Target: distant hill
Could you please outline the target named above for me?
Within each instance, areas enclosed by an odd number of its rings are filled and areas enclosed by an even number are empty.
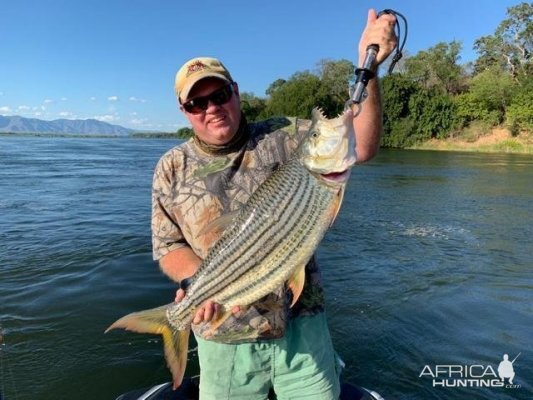
[[[60,119],[49,121],[31,118],[26,118],[18,116],[0,116],[0,133],[30,133],[63,134],[98,135],[127,136],[136,131],[117,125],[111,124],[94,119],[76,120]]]

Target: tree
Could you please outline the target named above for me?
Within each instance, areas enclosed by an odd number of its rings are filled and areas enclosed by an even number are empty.
[[[266,90],[266,94],[267,96],[271,96],[275,91],[283,86],[286,82],[286,80],[279,78],[281,79],[278,79],[269,85],[269,86]]]
[[[506,110],[506,121],[511,130],[512,135],[518,134],[522,130],[531,132],[533,129],[533,76],[529,75],[520,81],[519,87],[514,91],[509,105]]]
[[[515,78],[521,74],[527,74],[531,73],[531,58],[533,50],[533,4],[524,2],[516,6],[510,7],[507,10],[508,18],[504,19],[497,28],[494,35],[484,36],[478,39],[474,44],[474,48],[480,55],[476,62],[475,69],[476,72],[481,72],[489,68],[496,67],[508,72]]]
[[[475,75],[472,79],[469,91],[460,95],[455,99],[458,115],[464,125],[474,120],[480,120],[485,122],[492,126],[498,125],[504,121],[506,109],[510,102],[517,85],[513,80],[509,74],[504,73],[495,67]]]
[[[460,42],[456,41],[448,43],[441,42],[425,51],[420,51],[416,55],[405,60],[405,72],[407,76],[427,89],[434,89],[446,94],[457,94],[464,90],[464,73],[462,67],[458,64],[459,56],[462,46]]]
[[[240,92],[241,109],[242,111],[248,121],[251,122],[257,121],[265,117],[264,113],[266,108],[266,99],[257,97],[253,93],[245,92]]]
[[[384,133],[381,144],[385,147],[393,147],[400,148],[412,146],[420,142],[434,138],[445,138],[457,126],[456,107],[452,100],[451,96],[433,88],[427,89],[405,76],[398,74],[393,74],[384,78],[382,83],[384,111]]]
[[[302,118],[311,118],[311,110],[322,102],[321,93],[321,83],[319,78],[308,71],[294,73],[291,78],[280,85],[275,85],[275,89],[270,91],[270,96],[267,102],[266,115],[272,116],[276,115],[291,116]],[[271,89],[273,85],[268,88]]]
[[[183,127],[183,128],[178,129],[176,134],[178,138],[185,139],[187,139],[193,136],[194,136],[194,132],[192,128],[187,127]]]
[[[381,85],[383,104],[383,128],[384,134],[382,138],[382,145],[386,147],[402,147],[409,141],[408,137],[413,133],[413,121],[409,119],[409,101],[411,96],[415,93],[421,90],[420,85],[403,75],[395,73],[383,78]]]
[[[350,81],[354,79],[354,73],[355,67],[353,63],[344,59],[336,61],[324,59],[318,62],[318,74],[321,84],[321,92],[320,97],[323,102],[320,106],[327,116],[334,117],[343,111],[345,102],[349,99],[349,87]]]
[[[417,141],[424,141],[433,138],[442,139],[446,138],[453,129],[456,128],[458,120],[456,107],[450,95],[443,94],[433,89],[423,89],[413,94],[409,100],[409,116],[414,122],[414,129],[413,134]]]

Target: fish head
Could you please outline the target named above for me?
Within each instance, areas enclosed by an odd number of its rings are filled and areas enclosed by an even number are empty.
[[[335,118],[331,119],[326,118],[320,109],[315,108],[312,112],[312,122],[309,130],[300,148],[300,158],[304,166],[312,173],[328,183],[345,183],[348,179],[351,166],[356,162],[355,147],[355,137],[353,125],[353,113],[350,109]]]

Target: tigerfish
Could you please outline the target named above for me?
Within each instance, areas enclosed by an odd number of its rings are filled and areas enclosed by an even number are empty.
[[[196,310],[210,298],[221,305],[219,312],[211,322],[211,330],[217,329],[230,315],[233,306],[244,308],[286,284],[293,294],[291,307],[296,301],[303,289],[305,278],[305,266],[312,256],[339,211],[351,167],[355,162],[355,140],[352,111],[348,110],[334,119],[327,119],[320,110],[315,108],[312,112],[312,122],[310,128],[292,159],[277,169],[257,189],[224,230],[220,238],[210,249],[198,269],[182,301],[153,309],[130,314],[114,322],[106,331],[117,328],[143,333],[162,334],[165,357],[173,378],[174,389],[181,385],[186,365],[190,327]]]

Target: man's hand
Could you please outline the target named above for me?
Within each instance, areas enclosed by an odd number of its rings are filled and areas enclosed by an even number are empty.
[[[367,47],[372,44],[375,44],[379,46],[379,51],[376,57],[376,67],[384,61],[389,56],[396,46],[397,40],[394,29],[396,20],[395,16],[391,14],[383,14],[378,18],[375,10],[370,8],[368,15],[367,24],[359,42],[359,66],[363,65]]]
[[[220,312],[221,308],[220,304],[216,303],[212,300],[208,300],[197,310],[193,319],[192,324],[198,324],[204,322],[209,322]],[[178,289],[176,293],[175,300],[176,304],[177,303],[181,302],[185,296],[186,292],[182,289]],[[240,310],[240,306],[234,306],[231,310],[233,314],[237,314]]]

